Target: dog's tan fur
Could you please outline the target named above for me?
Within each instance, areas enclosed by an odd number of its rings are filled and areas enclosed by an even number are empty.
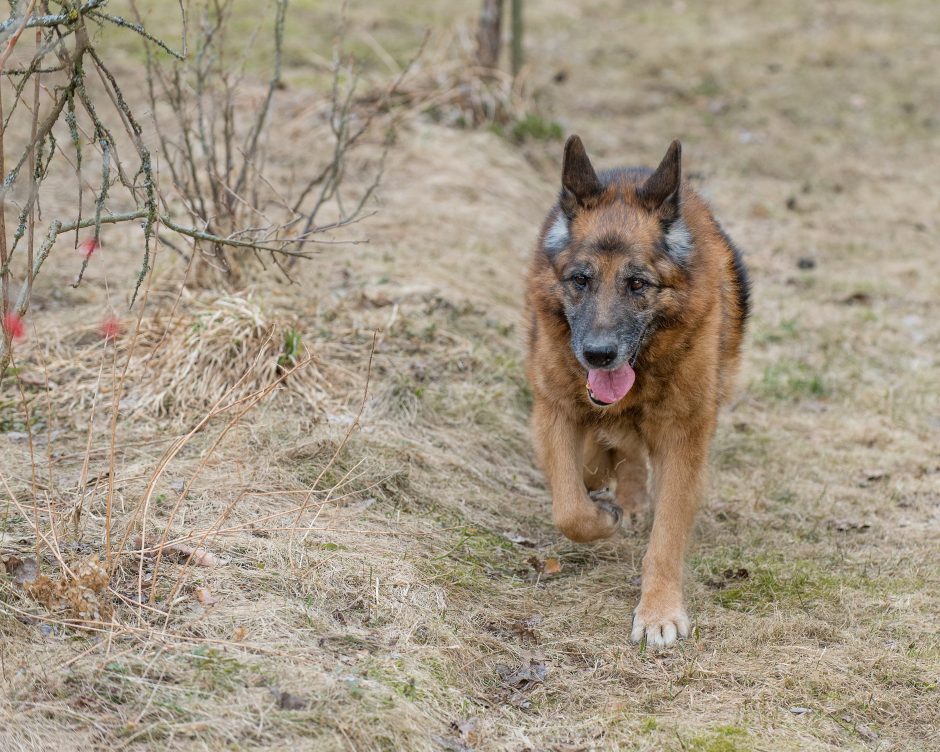
[[[545,252],[546,237],[564,209],[565,194],[544,222],[530,272],[526,302],[530,331],[527,372],[534,394],[533,428],[537,453],[551,490],[554,522],[572,541],[587,542],[609,537],[617,531],[623,514],[631,515],[641,510],[651,494],[655,511],[651,537],[643,560],[641,596],[634,617],[633,638],[664,645],[689,632],[689,622],[683,605],[682,578],[684,554],[703,491],[707,457],[720,404],[728,398],[739,360],[747,302],[747,279],[739,256],[703,201],[686,183],[681,183],[679,206],[693,243],[687,265],[678,265],[662,252],[663,217],[643,203],[642,187],[650,172],[625,171],[610,178],[603,191],[569,213],[569,244],[553,258]],[[648,302],[667,323],[653,334],[636,361],[636,383],[621,401],[603,408],[592,403],[585,388],[586,370],[572,351],[571,333],[564,311],[565,286],[560,272],[580,254],[589,254],[600,280],[597,294],[610,296],[617,286],[602,284],[628,263],[648,269],[662,284]],[[618,238],[623,253],[600,253],[591,239]],[[616,486],[612,501],[594,493],[612,485]],[[597,306],[617,306],[618,300],[600,300]],[[652,470],[651,483],[647,483],[647,466]]]

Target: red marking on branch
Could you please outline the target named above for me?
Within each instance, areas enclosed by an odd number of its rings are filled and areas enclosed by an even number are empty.
[[[21,316],[16,313],[11,311],[4,316],[4,329],[13,340],[21,340],[25,338],[26,334],[25,324]]]
[[[78,247],[78,251],[88,260],[92,255],[101,245],[96,238],[92,237],[81,242]]]

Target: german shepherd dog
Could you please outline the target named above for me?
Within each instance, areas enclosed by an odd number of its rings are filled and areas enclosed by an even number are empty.
[[[566,537],[582,543],[613,536],[625,515],[634,516],[653,496],[654,516],[648,549],[643,559],[640,601],[634,612],[631,639],[662,647],[690,634],[682,593],[683,559],[703,488],[706,463],[720,405],[728,398],[737,368],[749,302],[749,281],[742,257],[700,196],[681,180],[681,145],[674,140],[656,171],[636,168],[595,172],[579,136],[571,136],[565,145],[561,194],[544,222],[531,266],[526,301],[530,331],[526,371],[534,394],[533,421],[535,449],[551,490],[554,522]]]

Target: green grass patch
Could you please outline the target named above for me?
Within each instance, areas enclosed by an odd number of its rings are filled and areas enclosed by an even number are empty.
[[[833,391],[820,370],[804,362],[799,361],[783,360],[766,367],[760,381],[752,385],[752,389],[759,397],[783,401],[798,401],[806,399],[820,399],[830,397]]]
[[[512,140],[519,143],[531,140],[540,141],[556,141],[561,139],[564,134],[563,128],[558,122],[547,119],[535,113],[528,113],[512,125],[511,134]]]
[[[191,662],[198,675],[198,683],[206,690],[214,693],[234,691],[241,683],[241,674],[246,667],[237,660],[226,655],[218,649],[204,646],[199,646],[194,649],[190,655]]]
[[[775,326],[759,329],[753,334],[752,339],[754,343],[758,345],[769,344],[775,344],[795,340],[800,334],[797,324],[796,319],[786,319]]]
[[[683,741],[683,749],[689,752],[745,752],[752,749],[747,739],[747,735],[744,730],[734,726],[719,726],[707,732]]]
[[[840,576],[832,570],[824,570],[818,562],[801,559],[789,560],[779,554],[746,558],[725,552],[697,557],[692,565],[711,592],[710,600],[729,610],[765,613],[775,607],[807,609],[818,604],[836,602],[840,588],[854,586],[854,578]]]

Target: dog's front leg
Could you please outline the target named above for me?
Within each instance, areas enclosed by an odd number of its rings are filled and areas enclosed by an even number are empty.
[[[635,611],[631,636],[636,643],[646,637],[647,643],[656,646],[671,645],[679,636],[687,637],[691,628],[683,603],[682,582],[684,556],[703,488],[709,432],[706,428],[690,431],[687,425],[659,424],[650,443],[654,485],[655,511],[650,540],[642,565],[641,599]]]
[[[565,536],[577,542],[588,542],[612,536],[621,524],[622,510],[612,503],[602,500],[594,501],[588,495],[583,479],[583,458],[584,432],[579,425],[546,401],[537,397],[533,408],[533,423],[536,449],[551,490],[553,517],[556,525]]]

